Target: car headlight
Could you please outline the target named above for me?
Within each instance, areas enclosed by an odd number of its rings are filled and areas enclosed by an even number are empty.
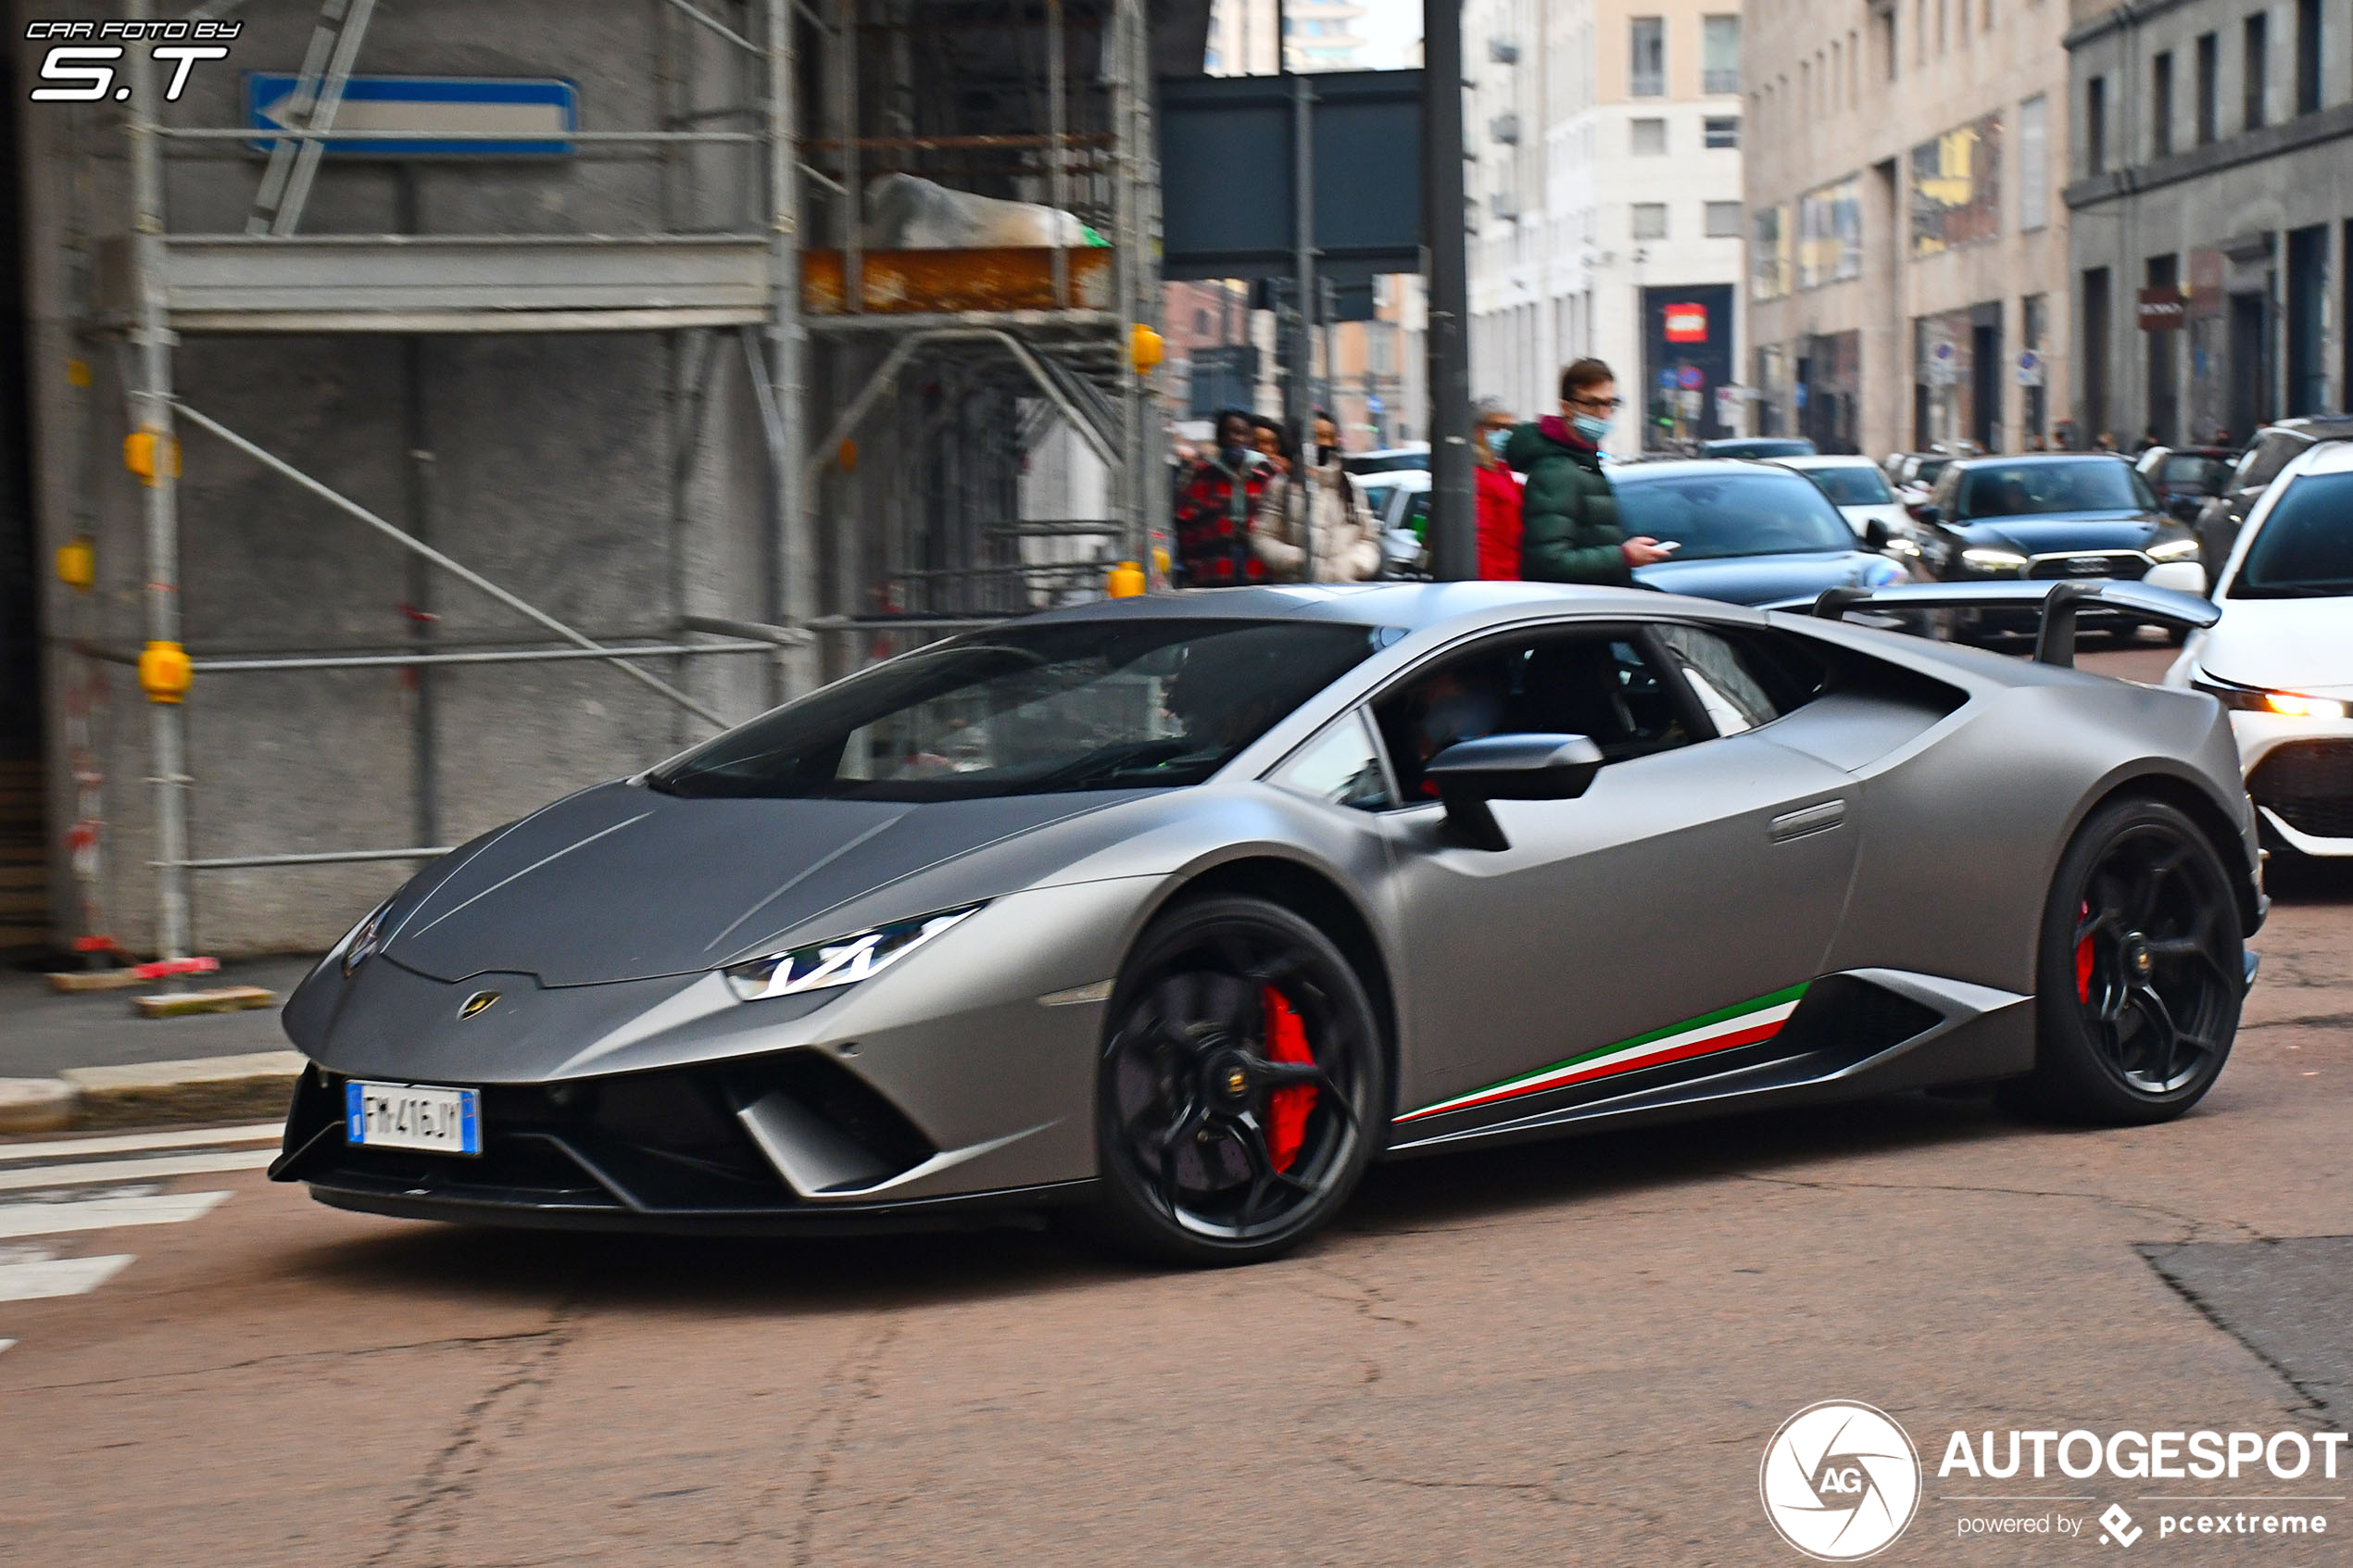
[[[790,949],[730,966],[724,972],[730,990],[740,999],[749,1001],[854,985],[883,971],[976,912],[984,905],[975,905],[878,926],[861,933]]]
[[[2182,537],[2151,546],[2145,552],[2152,560],[2162,562],[2196,558],[2199,554],[2199,541],[2194,537]]]
[[[384,924],[394,900],[388,899],[367,916],[348,933],[340,945],[340,966],[343,973],[347,979],[369,958],[380,948],[384,935]]]
[[[2217,697],[2226,709],[2283,716],[2316,719],[2345,719],[2353,711],[2353,706],[2343,700],[2312,696],[2295,693],[2243,686],[2202,673],[2192,682],[2193,688]]]
[[[1911,558],[1919,558],[1922,554],[1921,547],[1917,542],[1907,537],[1898,535],[1890,537],[1882,548],[1891,555]]]
[[[2027,557],[2013,551],[1986,547],[1969,547],[1960,552],[1962,560],[1969,569],[1989,572],[2019,570],[2027,564]]]

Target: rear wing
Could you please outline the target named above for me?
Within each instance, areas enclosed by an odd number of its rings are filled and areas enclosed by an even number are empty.
[[[2039,662],[2071,668],[2078,618],[2084,608],[2118,614],[2138,621],[2193,629],[2210,627],[2221,618],[2220,608],[2207,598],[2136,582],[2009,581],[1981,583],[1913,583],[1877,587],[1833,587],[1809,602],[1801,600],[1766,607],[1840,621],[1856,610],[1886,615],[1959,608],[2038,609],[2041,617],[2034,657]]]

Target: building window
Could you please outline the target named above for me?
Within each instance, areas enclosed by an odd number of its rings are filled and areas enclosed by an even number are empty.
[[[2244,87],[2243,129],[2250,132],[2262,128],[2266,122],[2266,104],[2268,90],[2268,14],[2259,12],[2246,18],[2244,25]]]
[[[1665,19],[1659,16],[1630,18],[1629,95],[1636,97],[1664,96],[1666,93],[1666,50]]]
[[[1709,238],[1739,238],[1743,232],[1742,224],[1743,204],[1737,201],[1712,201],[1705,204],[1705,236]]]
[[[2020,104],[2019,132],[2020,226],[2021,232],[2032,232],[2047,227],[2049,217],[2048,96],[2039,94]]]
[[[2217,34],[2208,31],[2196,39],[2196,143],[2200,146],[2210,144],[2218,139],[2219,65],[2219,40]]]
[[[2299,116],[2317,113],[2322,107],[2322,0],[2297,0],[2296,111]]]
[[[1665,203],[1637,203],[1632,205],[1631,237],[1637,241],[1667,239],[1668,233],[1667,207]]]
[[[1741,92],[1739,63],[1741,21],[1738,15],[1709,15],[1703,19],[1703,92],[1708,94],[1732,94]]]
[[[2092,78],[2087,84],[2085,109],[2086,169],[2089,174],[2095,176],[2104,173],[2107,168],[2107,80],[2104,76]]]
[[[1739,148],[1741,121],[1738,117],[1707,118],[1704,122],[1704,135],[1705,148],[1712,150],[1733,149]]]
[[[2173,149],[2174,60],[2171,50],[2157,53],[2152,61],[2151,144],[2151,157],[2160,158],[2171,155]]]
[[[1631,120],[1631,153],[1635,156],[1665,156],[1668,153],[1667,121],[1661,118],[1639,118]]]

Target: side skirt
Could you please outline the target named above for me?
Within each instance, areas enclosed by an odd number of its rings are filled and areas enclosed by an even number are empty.
[[[1788,1106],[1815,1104],[2014,1076],[2031,1071],[2034,1061],[2033,997],[1913,972],[1869,969],[1829,975],[1813,984],[1781,1029],[1768,1040],[1588,1084],[1394,1123],[1387,1157],[1403,1158],[1466,1147]]]

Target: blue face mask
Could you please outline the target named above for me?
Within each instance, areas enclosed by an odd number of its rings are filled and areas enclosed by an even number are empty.
[[[1494,456],[1499,458],[1503,458],[1512,433],[1509,429],[1499,429],[1489,432],[1486,438],[1487,445]]]
[[[1587,414],[1577,414],[1571,420],[1572,426],[1580,436],[1598,446],[1599,443],[1608,433],[1609,426],[1607,420]]]

